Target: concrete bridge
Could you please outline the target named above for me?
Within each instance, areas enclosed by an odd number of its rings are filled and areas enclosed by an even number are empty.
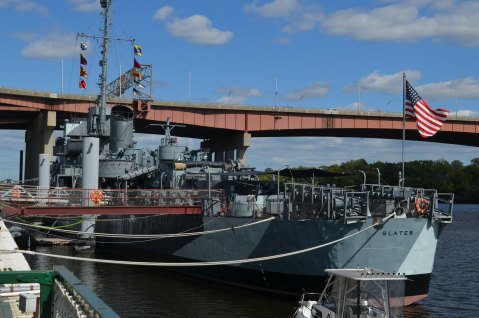
[[[175,136],[195,138],[204,140],[203,144],[217,154],[217,159],[231,159],[234,149],[242,159],[253,137],[313,136],[359,137],[363,138],[402,139],[402,114],[396,113],[347,111],[345,110],[305,109],[286,107],[263,107],[212,103],[204,104],[164,101],[159,100],[147,102],[128,99],[113,99],[108,102],[109,106],[118,105],[126,105],[133,109],[135,117],[135,131],[139,133],[163,134],[162,129],[155,124],[170,119],[172,123],[182,125],[174,130]],[[0,129],[18,129],[26,131],[26,161],[35,164],[39,153],[52,153],[53,141],[53,131],[63,125],[65,121],[77,117],[85,117],[89,107],[95,106],[97,96],[73,95],[3,88],[0,87]],[[457,117],[452,113],[441,130],[433,137],[424,139],[419,136],[415,122],[410,120],[406,122],[406,139],[473,146],[479,146],[479,117]],[[26,166],[26,175],[29,170]]]

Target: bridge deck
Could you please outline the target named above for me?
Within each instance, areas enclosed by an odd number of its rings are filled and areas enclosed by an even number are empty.
[[[135,131],[141,133],[164,134],[160,127],[151,124],[165,122],[169,117],[172,123],[183,125],[175,128],[175,136],[202,139],[215,139],[218,135],[225,136],[248,132],[253,137],[320,136],[402,139],[402,114],[392,113],[326,109],[308,109],[292,107],[255,106],[212,103],[197,104],[184,102],[152,101],[146,106],[139,101],[128,99],[111,99],[108,105],[128,105],[135,111]],[[73,95],[3,88],[0,87],[0,129],[27,129],[32,119],[41,111],[56,111],[58,129],[66,119],[86,115],[88,108],[95,105],[96,96]],[[417,132],[416,123],[410,119],[406,123],[406,139],[474,146],[479,146],[479,140],[476,136],[479,132],[479,117],[459,117],[451,114],[439,133],[430,138],[422,139]]]

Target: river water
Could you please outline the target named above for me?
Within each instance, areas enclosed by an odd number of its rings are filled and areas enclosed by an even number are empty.
[[[297,304],[295,300],[224,285],[184,276],[157,268],[133,266],[100,264],[56,259],[38,256],[26,256],[33,269],[51,269],[53,265],[64,265],[89,287],[122,317],[206,317],[210,318],[221,317],[249,318],[253,317],[292,317]],[[430,288],[429,297],[419,303],[406,308],[405,317],[437,318],[442,317],[479,317],[479,205],[455,205],[453,224],[449,225],[440,238]],[[72,250],[68,247],[39,247],[36,251],[70,255]]]

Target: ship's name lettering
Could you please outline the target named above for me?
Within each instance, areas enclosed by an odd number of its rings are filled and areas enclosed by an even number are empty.
[[[401,230],[397,231],[384,231],[382,232],[383,236],[406,236],[413,235],[413,231],[411,230]]]

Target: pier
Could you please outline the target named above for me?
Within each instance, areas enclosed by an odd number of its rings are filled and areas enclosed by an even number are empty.
[[[0,284],[0,317],[31,317],[31,314],[21,312],[19,306],[20,294],[25,294],[34,295],[35,299],[40,293],[40,285],[37,283],[25,284]],[[0,265],[1,277],[0,281],[2,281],[6,272],[19,271],[30,271],[31,269],[23,254],[13,252],[18,248],[18,247],[8,229],[3,221],[0,221]]]
[[[16,253],[18,247],[4,222],[0,218],[0,317],[24,318],[37,317],[45,318],[50,317],[71,317],[73,313],[77,316],[94,317],[119,317],[116,313],[70,272],[63,266],[54,266],[52,270],[32,270],[22,253]]]

